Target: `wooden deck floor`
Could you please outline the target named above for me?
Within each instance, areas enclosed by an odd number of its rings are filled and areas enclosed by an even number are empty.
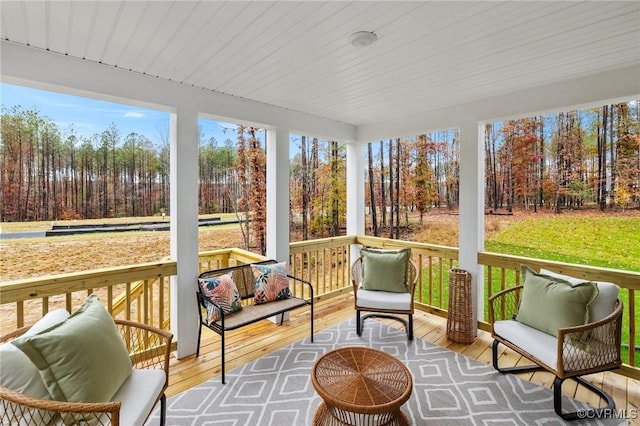
[[[228,371],[295,342],[309,335],[309,309],[303,309],[292,313],[289,321],[281,327],[266,321],[227,334],[226,367]],[[220,344],[219,335],[204,329],[200,357],[190,357],[180,360],[172,359],[167,396],[171,396],[210,379],[220,375]],[[468,345],[452,342],[446,338],[446,318],[421,312],[417,312],[414,318],[414,330],[415,336],[463,354],[491,366],[491,346],[492,340],[489,334],[481,331],[473,343]],[[640,382],[612,372],[584,376],[589,380],[603,387],[616,401],[617,409],[624,410],[629,414],[636,413],[636,418],[631,420],[631,425],[640,425],[638,414],[640,410]],[[353,297],[348,294],[331,299],[320,301],[315,305],[315,319],[314,323],[316,332],[333,326],[355,315],[353,308]],[[563,393],[594,406],[600,405],[600,401],[582,386],[578,386],[574,381],[568,380],[563,386]],[[519,374],[526,380],[551,388],[554,376],[545,372]],[[529,363],[511,351],[503,348],[499,365],[516,365]],[[394,321],[389,321],[390,326],[402,326]]]

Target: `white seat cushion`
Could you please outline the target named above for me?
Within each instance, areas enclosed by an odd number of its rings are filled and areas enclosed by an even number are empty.
[[[535,357],[552,370],[558,371],[557,352],[557,338],[515,320],[504,320],[494,322],[494,333]],[[565,372],[576,371],[584,369],[586,365],[601,365],[615,362],[616,358],[614,351],[607,351],[603,348],[610,344],[596,339],[591,339],[586,342],[580,342],[582,346],[566,344],[563,347],[563,367]],[[610,352],[604,359],[602,353]]]
[[[557,370],[557,339],[556,337],[514,320],[505,320],[501,321],[496,321],[493,325],[494,333],[537,358],[552,369]]]
[[[160,393],[165,383],[166,378],[164,370],[140,370],[134,369],[128,378],[119,389],[111,400],[122,402],[120,413],[120,424],[125,425],[142,425],[151,411],[155,402],[156,398]]]
[[[357,292],[357,306],[363,308],[391,310],[409,310],[411,307],[411,293],[399,293],[379,291],[359,289]]]

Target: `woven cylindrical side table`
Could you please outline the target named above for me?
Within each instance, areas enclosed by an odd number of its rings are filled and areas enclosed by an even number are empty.
[[[451,269],[449,273],[449,298],[447,324],[447,329],[446,334],[449,339],[455,342],[462,343],[472,343],[475,337],[473,323],[471,276],[469,272],[459,269]]]

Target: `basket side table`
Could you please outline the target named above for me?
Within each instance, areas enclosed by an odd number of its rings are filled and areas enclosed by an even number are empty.
[[[451,269],[449,272],[449,298],[447,322],[446,335],[450,340],[460,343],[472,343],[475,338],[475,333],[473,319],[471,276],[469,272],[459,269]]]
[[[313,424],[326,426],[359,425],[409,425],[407,419],[399,408],[411,397],[413,381],[410,371],[400,361],[390,355],[378,350],[362,347],[345,347],[327,353],[317,360],[311,372],[313,386],[323,400],[314,416]]]

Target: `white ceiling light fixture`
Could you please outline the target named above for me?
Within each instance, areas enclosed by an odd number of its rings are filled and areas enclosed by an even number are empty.
[[[351,34],[350,38],[352,45],[356,47],[364,47],[368,46],[377,40],[377,36],[375,33],[367,31],[361,31]]]

